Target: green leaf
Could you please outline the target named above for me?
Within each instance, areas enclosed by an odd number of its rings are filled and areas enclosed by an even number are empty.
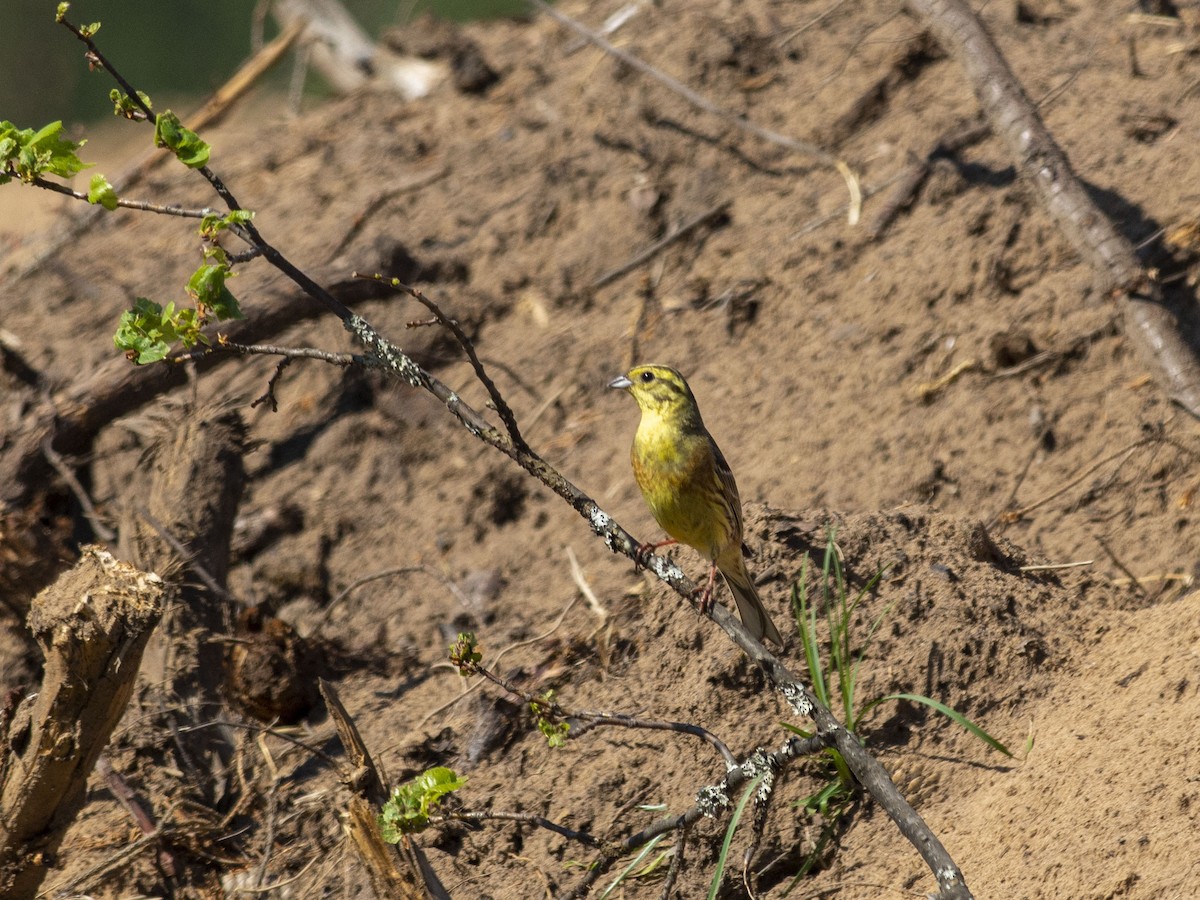
[[[134,307],[122,314],[114,339],[117,348],[125,351],[127,356],[137,364],[142,365],[160,360],[166,356],[175,337],[174,329],[162,306],[147,298],[137,298]]]
[[[169,148],[189,168],[200,168],[208,164],[211,150],[210,145],[200,139],[196,133],[185,127],[174,113],[169,110],[156,116],[155,139],[155,146]]]
[[[103,175],[97,174],[92,176],[87,197],[89,202],[93,204],[99,204],[109,211],[115,210],[118,205],[118,197],[113,187]]]
[[[65,18],[71,4],[67,2],[61,2],[57,5],[55,19],[56,23],[61,23]]]
[[[137,95],[142,104],[137,103],[128,95],[116,89],[112,89],[109,94],[109,99],[114,105],[114,114],[129,119],[142,120],[146,118],[142,105],[148,108],[152,108],[152,104],[148,95],[138,90]]]
[[[178,342],[189,348],[199,343],[208,344],[208,338],[200,331],[206,319],[198,310],[187,308],[176,311],[175,303],[168,303],[166,307],[146,298],[137,298],[134,307],[122,314],[114,339],[114,344],[136,363],[142,365],[162,360],[170,351],[172,344]]]
[[[82,141],[77,143],[61,138],[62,122],[58,121],[47,124],[36,132],[31,129],[18,129],[12,122],[4,121],[0,123],[0,172],[5,183],[15,175],[29,184],[44,173],[70,178],[89,165],[81,161],[75,152],[86,143]]]
[[[462,787],[467,782],[447,767],[434,767],[394,789],[390,798],[383,806],[377,820],[383,840],[390,843],[397,843],[404,835],[422,831],[428,824],[428,818],[432,809],[438,805],[442,797]]]
[[[220,232],[234,226],[245,225],[255,216],[252,210],[234,210],[223,216],[216,213],[209,213],[202,218],[200,229],[201,236],[214,241]]]
[[[197,302],[202,311],[211,311],[219,321],[244,318],[236,299],[225,285],[225,279],[231,275],[228,265],[216,264],[207,264],[199,267],[189,280],[187,287],[188,292]]]

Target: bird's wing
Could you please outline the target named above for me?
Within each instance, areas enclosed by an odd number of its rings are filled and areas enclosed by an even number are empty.
[[[713,454],[715,472],[721,491],[721,495],[730,513],[730,519],[734,526],[730,541],[739,547],[742,543],[743,523],[743,517],[740,496],[732,471],[719,446],[709,437]]]

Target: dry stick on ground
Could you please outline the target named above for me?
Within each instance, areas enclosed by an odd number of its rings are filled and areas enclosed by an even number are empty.
[[[0,896],[17,900],[35,896],[67,828],[85,800],[87,778],[127,705],[147,640],[162,613],[162,580],[118,561],[100,548],[85,547],[80,561],[35,599],[27,621],[46,657],[44,678],[38,693],[19,710],[7,734],[0,778]]]
[[[1070,242],[1092,267],[1099,290],[1117,296],[1129,336],[1172,400],[1200,419],[1200,358],[1182,335],[1176,315],[1165,305],[1160,285],[1151,279],[1138,261],[1132,243],[1117,231],[1111,220],[1095,205],[1046,127],[983,24],[964,0],[905,0],[910,9],[965,70],[994,133],[1005,143],[1019,173],[1035,186],[1046,208]]]
[[[445,384],[433,376],[290,261],[264,237],[252,221],[245,226],[245,237],[264,259],[329,309],[378,361],[381,370],[435,396],[470,434],[506,455],[572,506],[611,550],[641,563],[685,598],[696,596],[698,587],[669,559],[652,555],[647,559],[639,554],[641,544],[594,501],[526,445],[510,415],[503,417],[505,430],[496,427]],[[737,617],[715,602],[708,615],[765,673],[793,711],[816,722],[812,747],[835,747],[861,784],[880,804],[927,863],[938,883],[940,900],[963,900],[972,896],[959,869],[935,835],[893,784],[884,768],[788,668],[748,633]],[[141,104],[135,88],[114,70],[93,40],[64,20],[63,24],[87,46],[94,62],[108,71],[134,103]],[[229,188],[208,166],[197,169],[230,210],[243,208]],[[730,773],[717,788],[703,792],[728,802],[727,792],[747,780],[753,767],[748,763]],[[472,353],[470,362],[498,410],[505,410],[507,405]],[[425,304],[431,305],[413,289],[397,285]],[[154,119],[151,110],[143,105],[148,121]],[[717,807],[704,806],[712,814]]]
[[[100,755],[96,765],[96,770],[104,779],[110,791],[133,818],[144,836],[161,838],[158,827],[138,797],[119,772],[115,770],[106,756]],[[157,863],[166,877],[171,880],[177,876],[178,868],[174,854],[166,843],[162,842],[158,848]]]
[[[380,897],[395,897],[401,900],[427,900],[424,887],[413,873],[410,865],[404,865],[398,847],[383,842],[376,822],[380,807],[387,799],[387,792],[380,774],[353,721],[343,706],[333,685],[321,678],[319,688],[349,760],[349,765],[341,768],[341,778],[351,794],[345,827],[367,869],[376,895]]]
[[[542,0],[526,0],[529,5],[552,18],[560,24],[572,30],[608,54],[657,81],[677,94],[699,109],[716,116],[740,130],[834,168],[845,181],[850,197],[850,223],[855,224],[861,209],[861,194],[858,178],[844,161],[814,144],[796,139],[760,126],[746,118],[726,110],[639,58],[615,46],[599,34]]]
[[[680,225],[667,235],[636,254],[626,262],[597,277],[591,284],[592,290],[597,290],[615,281],[632,271],[664,249],[702,225],[720,217],[727,213],[732,204],[732,200],[725,200]]]

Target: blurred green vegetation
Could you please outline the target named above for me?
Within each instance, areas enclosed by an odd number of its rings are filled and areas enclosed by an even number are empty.
[[[68,18],[77,24],[103,22],[96,40],[125,76],[156,100],[160,109],[172,103],[186,106],[189,98],[197,102],[224,82],[250,53],[253,1],[243,0],[73,0]],[[3,0],[5,8],[0,34],[0,120],[8,119],[20,127],[35,127],[59,118],[69,126],[111,117],[111,79],[102,73],[89,71],[80,42],[53,21],[58,0]],[[373,34],[427,11],[456,21],[524,13],[526,6],[521,0],[342,0],[367,31]],[[272,75],[275,85],[284,85],[291,67],[286,60]],[[267,40],[276,33],[272,23],[268,23]],[[317,85],[317,76],[311,75],[310,84]]]

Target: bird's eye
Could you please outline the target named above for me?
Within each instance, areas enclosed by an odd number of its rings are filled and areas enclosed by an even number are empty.
[[[648,383],[653,381],[655,377],[652,371],[645,371],[640,374],[640,380],[644,383]]]

